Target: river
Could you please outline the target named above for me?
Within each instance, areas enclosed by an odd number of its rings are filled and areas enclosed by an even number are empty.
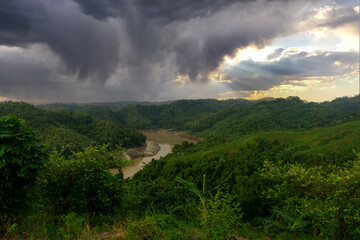
[[[175,132],[164,130],[155,131],[153,130],[145,130],[141,131],[147,138],[148,141],[154,142],[160,146],[160,150],[155,155],[151,156],[134,159],[129,165],[122,169],[125,178],[131,177],[138,171],[142,168],[153,159],[157,160],[171,152],[172,147],[176,144],[180,144],[181,142],[186,141],[190,142],[197,143],[199,139],[193,136],[188,135],[181,132]]]

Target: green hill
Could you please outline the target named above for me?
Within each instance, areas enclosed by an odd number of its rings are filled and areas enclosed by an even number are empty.
[[[290,97],[286,99],[277,99],[266,101],[259,101],[247,108],[236,107],[227,109],[214,114],[205,115],[198,120],[185,124],[185,128],[203,137],[232,137],[260,131],[274,130],[307,129],[315,127],[330,126],[358,119],[360,119],[360,96],[350,98],[346,97],[336,99],[332,102],[314,103],[313,102],[307,103],[296,97]]]
[[[186,123],[197,120],[205,114],[215,113],[232,106],[248,106],[252,104],[252,102],[245,100],[236,100],[220,101],[212,99],[204,99],[202,100],[179,100],[168,104],[154,105],[133,105],[127,106],[117,109],[113,109],[88,111],[89,114],[111,121],[117,121],[134,128],[140,129],[163,128],[179,130],[184,130]]]
[[[172,102],[173,101],[155,102],[149,102],[143,101],[145,102],[133,101],[121,101],[119,102],[104,102],[82,103],[60,103],[44,104],[38,105],[39,108],[50,111],[57,111],[61,110],[74,111],[83,110],[90,111],[94,111],[107,109],[111,109],[115,110],[121,108],[125,106],[138,105],[159,105],[168,104]]]
[[[354,151],[360,152],[360,120],[335,126],[305,130],[275,131],[259,132],[238,137],[221,143],[205,140],[196,145],[185,143],[175,146],[172,153],[165,157],[146,165],[144,169],[136,174],[132,180],[138,184],[142,182],[151,181],[158,183],[160,188],[173,188],[173,178],[178,177],[194,183],[201,189],[204,174],[206,177],[206,188],[228,190],[235,195],[243,208],[245,220],[253,220],[257,217],[268,216],[271,203],[264,199],[262,192],[267,188],[268,184],[260,175],[265,161],[279,163],[283,165],[294,164],[301,164],[307,167],[319,167],[326,168],[331,165],[342,166],[347,162],[353,161],[358,158]],[[163,204],[160,199],[159,205]]]
[[[162,128],[181,130],[188,129],[184,126],[189,122],[194,121],[207,114],[213,114],[221,111],[225,109],[238,106],[246,108],[254,103],[243,99],[220,101],[213,99],[202,99],[200,100],[179,100],[171,103],[167,102],[155,104],[140,104],[123,106],[114,104],[109,105],[105,108],[88,107],[88,105],[79,105],[75,108],[71,105],[45,105],[40,107],[53,111],[57,111],[65,109],[74,109],[78,112],[84,112],[101,119],[109,121],[118,122],[130,127],[139,129]]]
[[[13,115],[25,119],[28,126],[34,127],[39,138],[42,142],[47,144],[52,147],[59,148],[66,145],[71,144],[74,149],[81,149],[87,146],[99,144],[121,145],[126,148],[138,146],[144,143],[145,139],[144,135],[119,123],[116,123],[98,119],[85,113],[77,113],[66,111],[52,112],[48,112],[26,103],[20,102],[5,102],[0,104],[0,116]]]
[[[6,215],[0,215],[0,234],[16,239],[46,239],[51,238],[62,239],[123,237],[129,239],[230,239],[239,237],[249,239],[360,239],[360,96],[339,98],[331,102],[307,103],[295,97],[254,101],[238,100],[219,101],[215,100],[183,100],[165,104],[120,106],[116,104],[69,105],[50,106],[47,111],[25,103],[10,102],[0,103],[0,116],[12,114],[25,119],[27,124],[33,126],[41,140],[55,149],[72,142],[76,154],[61,154],[54,152],[48,156],[34,186],[30,187],[31,211],[22,213],[11,221]],[[133,146],[143,143],[145,137],[128,126],[139,128],[167,128],[187,131],[203,137],[202,141],[196,144],[185,142],[174,146],[171,153],[157,160],[152,161],[130,179],[123,179],[123,173],[112,175],[108,169],[119,168],[124,165],[122,152],[105,147],[83,147],[105,143]],[[1,137],[5,143],[0,152],[5,161],[0,161],[0,169],[7,180],[8,158],[10,153],[15,175],[22,177],[23,173],[15,168],[22,163],[17,156],[30,156],[25,147],[21,152],[18,148],[7,147],[8,137],[17,140],[18,130],[8,131],[14,124],[4,118]],[[22,121],[12,120],[19,125]],[[30,161],[29,168],[33,167]]]
[[[71,105],[61,104],[45,105],[41,107],[47,109],[54,111],[62,111],[58,109],[73,109],[77,112],[82,112],[103,120],[123,124],[129,127],[140,129],[147,129],[162,128],[187,131],[203,137],[225,138],[252,133],[259,131],[274,130],[307,129],[315,127],[330,126],[354,120],[360,119],[360,96],[339,98],[329,102],[316,103],[312,102],[305,102],[297,97],[289,97],[285,99],[266,99],[255,101],[248,101],[243,99],[239,99],[220,101],[212,99],[192,100],[181,100],[169,103],[155,104],[147,104],[143,105],[139,104],[125,106],[120,103],[104,104]]]

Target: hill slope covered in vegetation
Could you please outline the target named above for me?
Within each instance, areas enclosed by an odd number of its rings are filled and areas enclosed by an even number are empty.
[[[5,102],[0,104],[0,116],[13,115],[25,119],[27,125],[33,127],[38,135],[40,140],[52,147],[59,148],[71,144],[74,150],[80,150],[87,146],[99,144],[109,144],[113,146],[120,145],[126,148],[138,146],[144,143],[145,139],[145,136],[138,132],[119,123],[112,122],[98,119],[85,113],[76,113],[67,111],[49,112],[46,111],[29,104],[20,102]]]
[[[289,97],[285,99],[267,99],[255,101],[249,101],[242,99],[238,99],[221,101],[212,99],[194,100],[181,100],[166,104],[168,103],[153,105],[130,105],[113,108],[109,107],[99,109],[95,107],[92,108],[87,105],[83,108],[77,108],[76,112],[83,112],[101,119],[114,122],[121,123],[127,126],[139,129],[157,129],[162,128],[187,131],[203,137],[227,137],[241,135],[261,131],[273,130],[302,129],[325,126],[329,126],[355,120],[360,119],[360,96],[339,98],[329,102],[316,103],[312,102],[305,102],[297,97]],[[56,108],[48,108],[56,112]]]
[[[159,105],[135,105],[116,108],[80,108],[75,111],[64,109],[53,111],[45,111],[25,103],[0,103],[0,115],[12,114],[27,119],[27,124],[34,126],[40,139],[53,146],[60,146],[68,141],[83,141],[84,146],[94,145],[66,155],[53,152],[49,155],[39,145],[21,120],[13,118],[1,118],[0,123],[0,175],[12,184],[19,184],[16,179],[25,177],[19,169],[31,169],[31,161],[12,161],[12,159],[37,159],[37,151],[27,152],[28,142],[42,154],[41,163],[35,166],[31,180],[26,187],[19,187],[19,196],[27,196],[15,200],[27,207],[25,212],[9,208],[11,201],[3,201],[1,208],[5,210],[0,215],[0,234],[5,237],[39,239],[89,239],[94,238],[119,239],[226,239],[242,237],[248,239],[360,239],[360,96],[350,98],[346,97],[323,103],[307,103],[295,97],[257,101],[235,100],[224,101],[210,100],[185,100]],[[121,138],[135,143],[142,136],[127,126],[139,128],[168,128],[187,131],[204,138],[197,144],[185,142],[174,146],[171,153],[157,160],[152,161],[130,179],[124,179],[122,173],[111,175],[108,169],[124,167],[121,149],[97,145],[102,144],[117,144]],[[22,150],[9,146],[8,138],[22,142]],[[25,135],[32,136],[28,141],[16,137]],[[10,180],[6,176],[10,171],[14,178]],[[7,196],[5,191],[0,192],[2,197]],[[128,124],[125,128],[121,123]]]

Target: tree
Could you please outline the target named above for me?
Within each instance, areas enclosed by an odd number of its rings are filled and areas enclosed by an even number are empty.
[[[7,116],[0,118],[0,212],[3,214],[16,214],[22,210],[23,210],[27,202],[28,191],[34,183],[41,170],[43,169],[45,161],[49,158],[45,151],[46,147],[38,142],[32,130],[25,125],[25,121],[12,116]]]
[[[123,149],[119,148],[115,150],[110,151],[108,145],[89,147],[80,152],[75,153],[71,156],[65,158],[61,153],[55,152],[52,154],[45,171],[41,178],[39,186],[40,186],[39,192],[42,196],[45,204],[54,210],[57,214],[66,214],[71,212],[82,213],[108,213],[114,211],[115,208],[120,206],[122,202],[122,194],[123,176],[121,171],[119,174],[114,175],[109,172],[109,169],[120,169],[124,166],[125,162],[123,158]]]

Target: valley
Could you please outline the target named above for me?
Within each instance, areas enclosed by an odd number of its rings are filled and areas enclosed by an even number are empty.
[[[9,199],[0,204],[2,223],[0,232],[14,238],[48,239],[51,230],[56,239],[95,239],[105,235],[107,239],[227,239],[231,238],[264,239],[355,239],[359,236],[360,216],[360,168],[360,96],[339,98],[329,102],[316,103],[303,101],[296,97],[252,101],[242,100],[182,100],[161,104],[133,105],[90,104],[72,109],[67,105],[35,106],[27,103],[13,102],[0,103],[2,160],[6,167],[0,167],[3,185],[1,199]],[[5,220],[17,226],[10,232]],[[9,217],[23,214],[20,222]],[[20,163],[15,159],[33,159],[24,161]],[[19,167],[25,172],[19,175]],[[14,189],[23,189],[15,194]]]
[[[199,142],[195,139],[200,139],[195,136],[192,136],[183,132],[179,132],[164,130],[144,130],[140,132],[145,135],[147,139],[145,148],[127,149],[126,153],[131,161],[126,167],[122,169],[125,178],[131,177],[137,172],[143,168],[145,164],[149,163],[153,159],[157,160],[162,157],[164,157],[171,152],[175,144],[180,144],[184,141],[195,143]]]

